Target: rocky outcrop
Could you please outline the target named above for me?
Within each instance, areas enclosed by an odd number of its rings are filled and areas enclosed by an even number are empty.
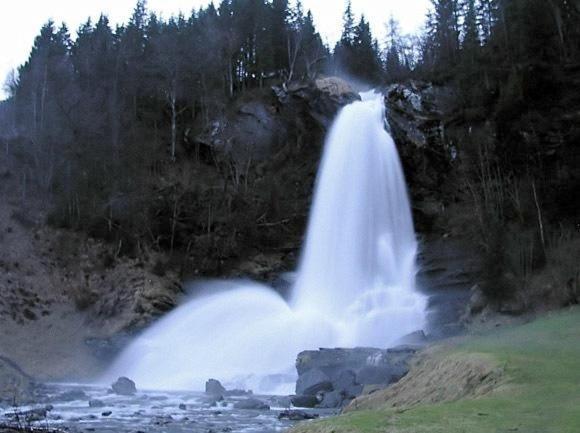
[[[0,404],[25,404],[31,402],[34,398],[35,384],[32,378],[28,375],[16,364],[8,358],[0,356]]]
[[[321,349],[317,351],[304,351],[299,354],[296,363],[296,367],[299,375],[296,387],[296,395],[292,401],[295,406],[302,407],[311,407],[334,408],[341,407],[357,396],[361,394],[365,386],[372,385],[379,387],[384,387],[401,379],[408,371],[410,361],[418,348],[410,346],[402,346],[386,350],[369,348],[339,349]]]
[[[240,400],[235,402],[233,406],[234,409],[249,410],[259,410],[261,411],[266,410],[270,410],[270,406],[262,401],[254,398],[250,398],[248,399]]]
[[[435,218],[441,214],[447,198],[442,187],[448,177],[452,167],[452,163],[457,156],[457,145],[449,135],[447,129],[447,123],[453,109],[453,92],[450,88],[436,86],[430,83],[414,81],[410,81],[406,83],[394,84],[384,90],[387,119],[391,134],[395,141],[405,169],[405,173],[413,199],[416,224],[421,231],[430,231]]]
[[[348,104],[360,99],[360,97],[347,82],[337,77],[329,77],[306,83],[292,83],[288,86],[274,87],[273,90],[279,102],[289,114],[295,116],[295,118],[309,118],[313,120],[323,129],[327,129],[330,125],[339,109]]]
[[[387,388],[353,400],[344,411],[359,410],[365,410],[389,407],[394,407],[402,409],[421,404],[432,404],[468,398],[480,397],[488,394],[505,382],[505,374],[503,370],[494,360],[483,355],[470,353],[447,354],[441,355],[441,347],[427,350],[416,357],[412,364],[410,372],[400,381]]]
[[[119,377],[116,382],[111,385],[111,389],[115,394],[129,396],[134,395],[137,391],[136,387],[135,382],[126,377]]]
[[[225,394],[226,390],[223,386],[218,380],[214,379],[210,379],[206,382],[205,387],[205,393],[211,396],[222,396]]]

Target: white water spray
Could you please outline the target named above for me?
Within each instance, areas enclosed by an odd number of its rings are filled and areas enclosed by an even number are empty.
[[[107,374],[106,381],[121,375],[130,376],[142,389],[201,389],[208,378],[213,377],[233,386],[251,388],[255,391],[289,393],[293,387],[294,361],[299,351],[321,347],[356,346],[387,347],[405,334],[421,329],[424,324],[425,299],[415,291],[415,262],[417,247],[403,173],[394,142],[385,130],[384,104],[379,94],[365,93],[362,100],[342,109],[328,135],[319,172],[307,236],[296,282],[289,303],[268,287],[254,283],[240,283],[235,289],[194,298],[160,320],[133,342],[122,354]]]

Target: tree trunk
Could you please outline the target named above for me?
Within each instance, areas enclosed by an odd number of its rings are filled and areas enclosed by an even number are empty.
[[[176,97],[176,92],[174,88],[169,92],[169,99],[171,107],[171,158],[172,162],[176,162],[176,156],[177,122]]]

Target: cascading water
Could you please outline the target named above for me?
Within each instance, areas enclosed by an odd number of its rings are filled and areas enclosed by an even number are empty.
[[[231,283],[223,283],[224,289],[213,294],[195,297],[159,321],[135,340],[122,354],[107,374],[106,381],[121,375],[130,376],[143,389],[202,389],[207,378],[214,377],[232,386],[252,388],[256,391],[288,393],[293,389],[294,360],[300,351],[319,347],[388,346],[404,335],[424,327],[424,297],[415,292],[415,261],[417,246],[403,173],[394,142],[385,129],[384,105],[380,95],[370,92],[361,95],[363,100],[351,104],[342,109],[328,135],[316,187],[307,236],[297,277],[290,300],[286,301],[272,289],[256,283],[239,283],[231,290]]]

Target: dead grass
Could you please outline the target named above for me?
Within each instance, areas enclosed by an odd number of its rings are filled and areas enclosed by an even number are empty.
[[[444,348],[438,347],[428,349],[418,356],[407,376],[389,388],[356,399],[346,408],[345,412],[383,408],[393,408],[404,409],[418,405],[439,403],[459,400],[465,398],[476,398],[486,395],[503,383],[505,379],[503,369],[492,358],[476,353],[457,353],[452,355],[446,354]]]

